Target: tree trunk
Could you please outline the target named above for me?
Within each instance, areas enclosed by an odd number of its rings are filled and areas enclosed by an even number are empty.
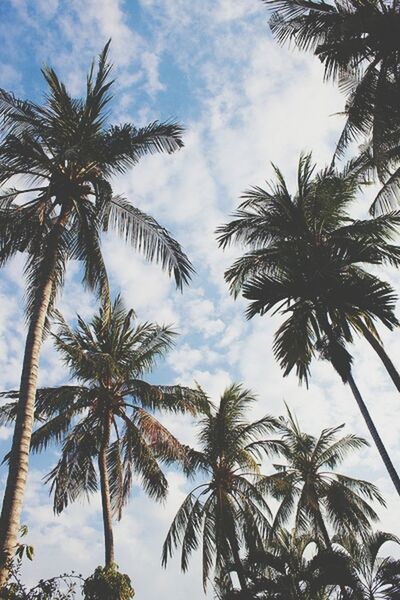
[[[53,290],[53,278],[56,265],[58,244],[70,212],[64,210],[50,233],[44,263],[46,270],[43,274],[42,283],[29,325],[25,348],[21,378],[18,405],[9,463],[9,467],[0,520],[0,591],[8,581],[10,563],[14,557],[20,524],[20,520],[28,472],[30,443],[32,432],[40,356],[46,318]]]
[[[381,360],[386,370],[393,382],[399,392],[400,392],[400,375],[390,358],[387,354],[383,346],[380,342],[363,323],[361,327],[363,335],[375,351]]]
[[[110,489],[108,471],[107,453],[109,445],[111,425],[111,414],[108,413],[105,418],[103,437],[98,460],[100,480],[103,520],[105,551],[105,567],[109,566],[115,562],[114,557],[114,544],[112,522],[112,515],[110,495]]]
[[[350,366],[345,372],[341,372],[337,369],[344,382],[349,384],[353,394],[370,433],[384,463],[390,477],[395,487],[398,494],[400,495],[400,480],[392,462],[380,437],[372,419],[353,378]],[[324,331],[332,345],[337,343],[334,332],[326,314],[321,313],[320,316]]]
[[[392,462],[380,437],[371,417],[353,378],[351,371],[348,376],[348,382],[370,433],[383,461],[398,494],[400,495],[400,480],[396,470],[394,467]]]
[[[319,508],[315,510],[315,518],[326,547],[326,549],[332,551],[332,544],[324,521],[321,512]],[[317,503],[318,505],[318,501],[316,501]]]
[[[237,546],[237,541],[230,539],[229,541],[234,561],[235,570],[237,574],[241,588],[241,590],[245,592],[248,589],[247,582]]]
[[[333,551],[332,543],[330,538],[322,515],[320,510],[319,505],[317,500],[315,500],[318,507],[315,511],[315,518],[319,529],[322,535],[326,549],[331,552]],[[348,600],[349,595],[344,585],[339,585],[342,600]]]

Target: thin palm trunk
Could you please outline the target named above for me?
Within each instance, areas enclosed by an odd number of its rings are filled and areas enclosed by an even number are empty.
[[[237,574],[240,585],[242,591],[247,591],[248,588],[244,570],[241,559],[239,553],[236,539],[230,539],[229,541],[233,557],[234,562],[235,570]]]
[[[60,216],[50,235],[47,250],[46,271],[43,275],[42,285],[38,294],[33,315],[29,325],[25,348],[20,385],[20,391],[15,426],[10,454],[9,467],[0,520],[0,591],[8,581],[10,564],[14,557],[28,472],[30,443],[32,431],[40,356],[43,339],[45,322],[52,295],[54,282],[54,273],[57,257],[57,246],[68,218],[68,211],[63,211]]]
[[[114,549],[114,543],[112,521],[112,513],[110,495],[110,488],[108,472],[108,468],[107,453],[109,445],[111,424],[111,415],[109,412],[105,418],[103,437],[99,453],[98,461],[100,478],[103,521],[104,533],[105,555],[105,567],[109,566],[115,562]]]
[[[367,407],[362,398],[351,372],[351,366],[345,370],[347,371],[340,372],[338,371],[343,381],[349,384],[356,401],[372,438],[379,452],[395,488],[400,497],[400,480],[396,470],[388,454],[381,438],[370,415]],[[337,342],[331,326],[325,314],[321,312],[320,317],[325,332],[331,344],[336,344]]]
[[[400,375],[389,356],[387,354],[383,346],[375,336],[371,332],[364,324],[361,327],[363,335],[377,354],[381,360],[386,370],[393,382],[398,391],[400,392]]]
[[[388,454],[365,404],[353,378],[351,371],[347,377],[347,381],[350,387],[367,426],[369,431],[378,450],[398,494],[400,495],[400,480],[396,470]]]
[[[315,510],[315,518],[318,528],[319,529],[323,539],[326,549],[331,551],[332,549],[332,545],[331,540],[329,535],[319,507]],[[318,500],[316,500],[317,506],[318,504]]]
[[[317,499],[315,499],[316,504],[317,508],[315,511],[315,517],[317,525],[323,538],[326,549],[331,552],[333,551],[332,543],[324,521]],[[348,600],[348,593],[346,589],[343,585],[340,585],[341,596],[343,600]]]

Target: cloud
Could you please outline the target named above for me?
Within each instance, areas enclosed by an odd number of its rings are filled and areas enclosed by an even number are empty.
[[[304,429],[317,434],[321,428],[346,422],[345,431],[369,436],[348,387],[342,384],[330,365],[318,360],[313,364],[310,390],[299,386],[294,373],[284,379],[272,353],[273,334],[281,319],[258,318],[248,323],[243,316],[245,301],[231,299],[222,275],[242,249],[219,250],[215,237],[215,227],[227,221],[239,202],[240,194],[251,185],[262,185],[272,174],[270,160],[280,166],[294,190],[299,151],[312,149],[319,166],[329,161],[341,123],[340,118],[328,116],[342,109],[343,99],[334,87],[322,83],[322,67],[310,57],[279,48],[268,35],[266,10],[258,0],[207,0],[190,4],[185,0],[142,0],[136,4],[114,0],[63,3],[14,0],[11,14],[14,31],[19,31],[18,47],[8,37],[2,62],[10,85],[18,85],[20,72],[48,60],[56,65],[76,94],[82,91],[85,81],[83,76],[92,57],[110,36],[118,81],[111,120],[134,119],[141,123],[175,115],[186,125],[185,148],[173,155],[150,156],[114,183],[115,192],[124,194],[135,206],[150,213],[182,243],[197,271],[191,287],[180,294],[159,266],[148,264],[130,248],[111,235],[104,239],[104,251],[114,293],[122,292],[126,305],[135,308],[139,319],[174,324],[181,334],[174,349],[151,380],[192,385],[196,379],[216,403],[229,383],[240,380],[259,395],[252,412],[256,416],[284,413],[284,400],[295,410]],[[172,594],[179,600],[202,598],[199,556],[194,558],[187,576],[180,575],[179,562],[174,560],[165,572],[160,567],[161,543],[176,509],[191,485],[175,471],[169,472],[170,496],[165,507],[151,502],[137,489],[116,531],[117,555],[122,568],[133,576],[138,597],[149,600]],[[59,519],[52,515],[50,499],[40,480],[55,457],[54,453],[34,459],[24,513],[38,556],[26,572],[31,581],[73,568],[89,574],[102,560],[102,537],[99,499],[73,505]],[[23,314],[23,260],[19,257],[0,273],[0,348],[3,358],[0,374],[2,388],[17,387],[26,331]],[[356,379],[395,463],[400,464],[400,443],[395,420],[399,398],[373,352],[360,340],[354,348]],[[383,512],[382,526],[398,532],[396,498],[374,447],[353,456],[345,466],[346,472],[378,482],[389,499],[389,509]],[[77,311],[86,319],[98,308],[94,296],[82,290],[78,265],[71,264],[59,304],[68,321],[73,321]],[[48,339],[42,353],[41,378],[42,385],[65,383],[67,376]],[[163,420],[185,443],[196,443],[196,433],[189,418],[169,416]],[[384,333],[383,340],[394,361],[400,352],[399,336]],[[28,97],[41,95],[42,81],[22,79]],[[8,432],[1,429],[2,449],[9,448]],[[384,273],[398,288],[399,276],[388,271]]]

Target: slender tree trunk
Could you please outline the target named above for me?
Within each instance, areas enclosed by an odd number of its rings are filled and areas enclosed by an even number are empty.
[[[229,541],[234,561],[234,564],[241,588],[242,591],[247,591],[248,587],[241,559],[239,553],[237,545],[237,541],[230,539]]]
[[[326,549],[332,552],[333,548],[331,540],[328,532],[322,515],[318,505],[317,499],[316,502],[318,507],[315,512],[315,518],[319,529],[322,535]],[[341,596],[342,600],[348,600],[349,595],[344,585],[339,586],[341,592]]]
[[[387,354],[383,346],[380,342],[363,323],[361,327],[363,335],[375,351],[381,360],[386,370],[393,382],[399,392],[400,392],[400,374],[397,370],[389,356]]]
[[[348,376],[348,383],[350,387],[367,426],[370,433],[383,461],[398,494],[400,495],[400,480],[396,470],[388,454],[365,404],[353,378],[351,371]]]
[[[324,521],[321,513],[319,509],[318,508],[315,512],[315,518],[319,529],[323,539],[327,550],[332,550],[332,544]]]
[[[344,382],[348,383],[351,389],[368,429],[384,463],[390,477],[395,487],[398,494],[400,495],[400,480],[396,470],[379,435],[374,423],[364,402],[352,375],[351,368],[340,371],[333,365],[336,369]],[[328,320],[327,315],[321,312],[320,317],[324,331],[328,338],[331,344],[337,344],[334,332],[331,325]]]
[[[40,356],[46,318],[53,290],[58,244],[69,215],[69,211],[63,211],[50,234],[46,254],[47,258],[44,262],[46,270],[43,274],[41,286],[38,293],[32,317],[29,325],[25,348],[21,378],[20,389],[16,419],[10,455],[9,468],[0,519],[0,591],[8,581],[10,563],[14,557],[20,524],[20,520],[28,472],[30,443],[32,432]]]
[[[110,495],[110,489],[108,471],[107,453],[109,445],[111,425],[111,414],[108,413],[105,419],[103,437],[98,460],[100,480],[103,520],[105,551],[105,567],[109,566],[115,562],[114,553],[114,545],[112,521],[112,515]]]

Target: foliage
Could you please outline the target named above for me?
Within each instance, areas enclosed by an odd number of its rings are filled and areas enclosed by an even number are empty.
[[[44,105],[21,100],[5,90],[0,90],[0,183],[2,190],[0,197],[0,267],[20,251],[26,253],[27,298],[28,316],[32,316],[40,301],[43,284],[50,276],[52,280],[51,308],[58,289],[62,285],[67,261],[74,258],[83,264],[83,280],[86,286],[95,290],[104,301],[109,297],[108,280],[100,246],[101,231],[115,231],[148,259],[156,262],[175,277],[177,286],[181,288],[190,278],[192,267],[178,243],[152,218],[130,204],[128,200],[113,194],[110,182],[112,176],[125,172],[145,155],[162,152],[172,153],[182,147],[182,128],[175,122],[154,122],[140,129],[129,123],[116,126],[107,123],[109,105],[112,98],[111,66],[108,56],[109,42],[99,56],[97,73],[93,65],[88,75],[85,99],[73,98],[52,68],[46,66],[42,71],[47,87]],[[17,177],[27,185],[21,188],[4,188]]]
[[[323,566],[328,576],[331,569],[335,567],[335,560],[346,560],[350,569],[354,574],[356,583],[355,587],[359,592],[360,600],[397,600],[400,596],[400,560],[389,556],[383,557],[379,554],[383,545],[388,542],[400,544],[399,538],[392,534],[380,531],[370,532],[361,538],[357,537],[352,533],[342,533],[332,538],[336,548],[333,557]]]
[[[162,561],[165,566],[174,549],[181,544],[181,569],[186,572],[191,553],[202,544],[203,585],[205,589],[212,568],[219,572],[228,563],[234,562],[236,570],[241,577],[239,550],[250,547],[266,537],[270,527],[267,515],[271,514],[267,502],[256,485],[262,480],[258,460],[267,453],[279,447],[280,441],[266,440],[265,436],[276,428],[276,419],[266,416],[254,422],[249,421],[246,414],[255,399],[252,393],[240,385],[234,384],[227,388],[221,397],[219,408],[212,407],[210,413],[200,421],[199,442],[201,450],[191,450],[192,474],[198,473],[205,481],[194,488],[186,498],[179,509],[168,532],[163,548]]]
[[[218,599],[224,600],[324,600],[328,585],[320,585],[317,580],[313,563],[313,558],[317,549],[314,538],[309,534],[298,534],[294,531],[290,532],[284,529],[280,529],[261,547],[249,554],[244,562],[244,566],[249,584],[248,590],[244,592],[233,587],[228,577],[219,581]]]
[[[379,554],[383,544],[389,540],[398,543],[398,539],[393,535],[381,532],[372,532],[361,538],[350,535],[337,536],[333,538],[334,548],[328,550],[318,545],[318,541],[310,533],[298,534],[295,529],[291,532],[281,528],[267,543],[264,547],[248,555],[243,563],[250,586],[246,592],[234,588],[227,577],[219,581],[217,592],[218,600],[395,600],[399,598],[400,586],[400,562],[390,556],[383,557]]]
[[[353,359],[344,345],[353,340],[353,334],[367,328],[376,336],[375,322],[379,321],[391,329],[399,324],[394,313],[396,295],[391,285],[366,270],[370,266],[385,264],[400,266],[400,247],[391,242],[400,226],[400,213],[395,211],[386,215],[366,220],[351,219],[347,210],[355,198],[360,182],[360,172],[355,160],[342,171],[331,168],[316,173],[310,153],[300,157],[298,168],[298,186],[296,194],[291,195],[280,171],[275,167],[275,180],[266,188],[252,188],[243,195],[243,201],[231,222],[218,228],[219,243],[223,248],[232,243],[245,245],[247,252],[226,271],[225,276],[233,295],[241,293],[250,302],[247,311],[248,318],[274,311],[286,318],[274,337],[274,353],[286,376],[294,367],[300,380],[308,380],[311,359],[317,354],[329,359],[345,382]]]
[[[347,119],[335,153],[341,156],[349,143],[355,139],[370,139],[369,150],[363,156],[376,167],[380,180],[392,184],[396,180],[397,193],[399,184],[400,80],[399,73],[400,51],[400,14],[397,2],[377,2],[373,0],[358,1],[354,0],[323,1],[295,0],[263,0],[273,11],[270,23],[271,30],[280,44],[293,43],[302,50],[313,52],[325,66],[325,78],[337,80],[341,89],[347,96],[345,111]],[[372,208],[387,209],[391,206],[391,190],[386,187],[385,192],[379,195]],[[390,169],[397,164],[395,176]]]
[[[120,518],[123,507],[129,498],[134,474],[138,476],[148,496],[160,500],[166,496],[167,482],[158,461],[168,464],[177,461],[185,464],[186,449],[156,418],[154,411],[195,414],[200,410],[207,410],[208,403],[203,391],[179,386],[164,386],[147,383],[142,378],[171,347],[175,333],[170,327],[147,323],[134,325],[134,312],[126,309],[118,296],[110,309],[102,310],[87,324],[79,316],[76,329],[70,328],[59,315],[59,332],[54,337],[56,346],[78,385],[66,385],[56,388],[42,388],[37,391],[35,418],[38,425],[32,435],[31,450],[36,453],[45,450],[52,444],[62,444],[61,457],[47,478],[54,493],[54,509],[58,514],[70,503],[83,494],[91,494],[98,489],[97,476],[94,460],[98,457],[104,432],[110,416],[115,435],[108,446],[107,457],[112,506],[115,515]],[[14,400],[0,408],[0,421],[4,423],[14,420],[17,404]],[[3,393],[16,399],[18,391]]]
[[[327,529],[329,525],[334,531],[364,534],[370,532],[370,523],[379,519],[371,503],[386,505],[376,486],[368,482],[339,473],[335,470],[349,454],[369,444],[362,438],[351,434],[337,438],[342,426],[323,430],[319,436],[315,437],[302,431],[296,419],[288,409],[288,418],[281,418],[280,428],[282,435],[282,442],[279,451],[279,463],[274,463],[275,473],[265,476],[261,483],[263,493],[272,495],[279,503],[272,526],[274,530],[279,530],[293,515],[295,519],[295,528],[298,533],[310,533],[324,546],[329,548],[331,544]]]
[[[32,561],[34,556],[34,548],[32,545],[19,542],[18,543],[15,551],[15,555],[19,560],[23,560],[24,554],[28,559],[28,560]],[[21,538],[25,537],[28,533],[28,528],[25,524],[20,527],[20,534]]]
[[[115,563],[107,567],[98,566],[91,577],[87,578],[83,586],[84,600],[130,600],[135,594],[128,575],[120,573]]]
[[[79,598],[79,593],[83,580],[82,576],[73,573],[69,574],[66,573],[46,580],[40,580],[38,584],[31,588],[26,587],[21,581],[20,573],[21,563],[19,560],[12,567],[10,580],[6,587],[2,590],[1,600],[72,600]]]
[[[22,582],[21,577],[21,569],[24,556],[32,562],[34,555],[34,549],[32,545],[22,543],[18,542],[16,547],[14,560],[10,561],[10,580],[6,586],[1,591],[1,600],[73,600],[76,596],[78,588],[83,581],[82,576],[74,573],[74,570],[69,574],[65,573],[61,575],[45,580],[40,580],[37,585],[31,588],[26,587]],[[22,525],[19,531],[22,538],[28,535],[28,526]]]

